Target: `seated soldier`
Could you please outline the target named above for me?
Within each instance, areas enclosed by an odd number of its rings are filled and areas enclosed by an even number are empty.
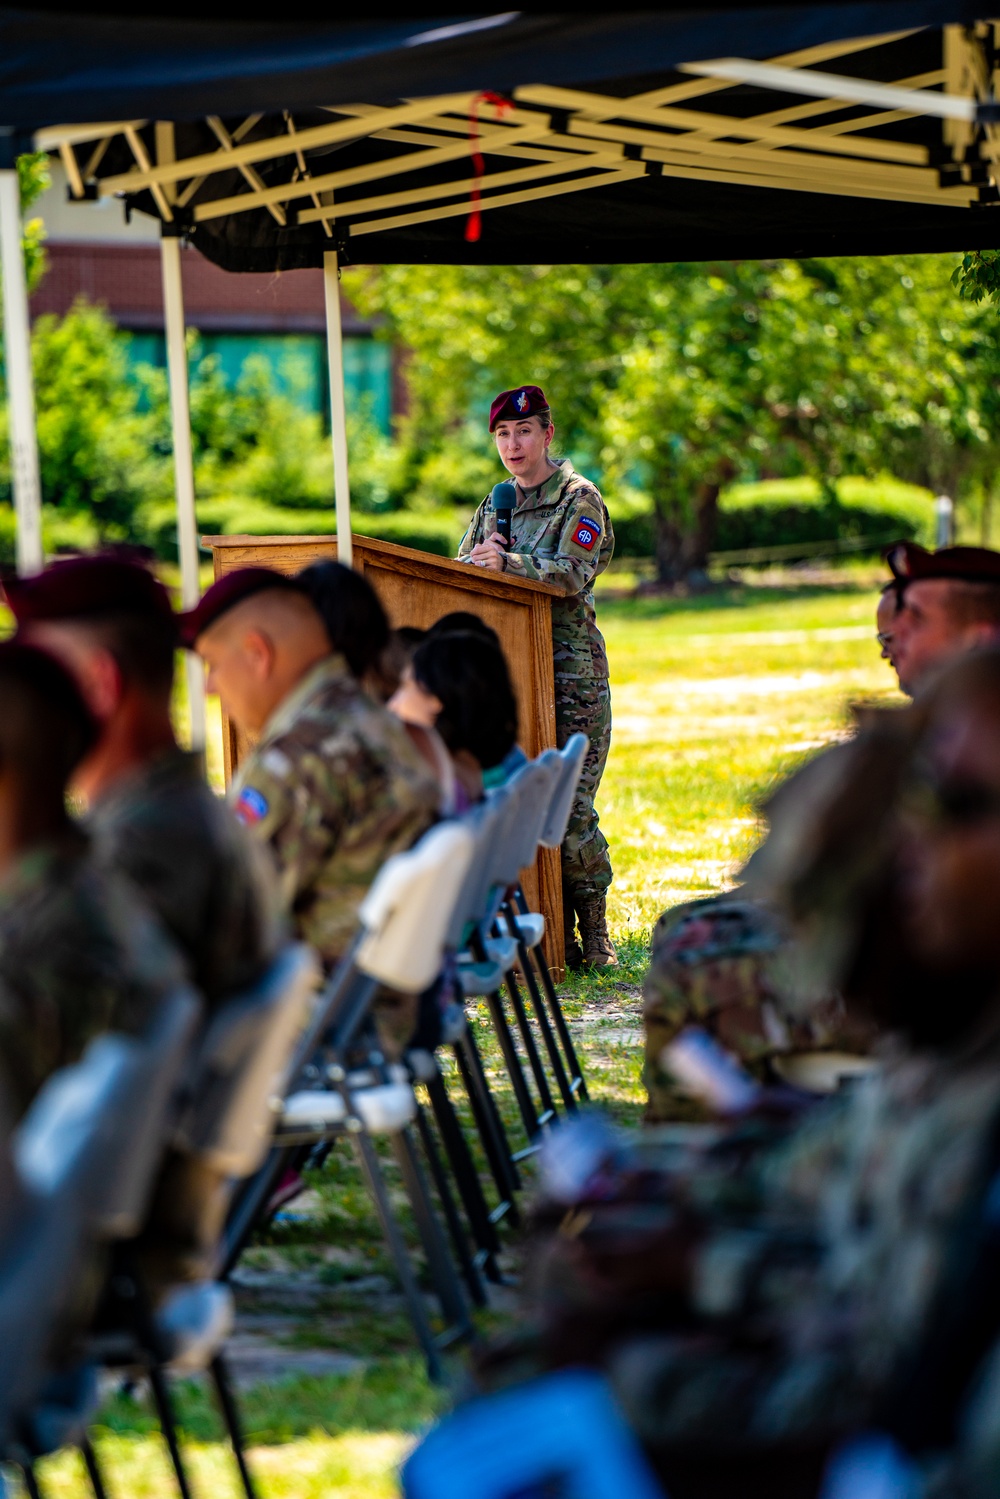
[[[111,1029],[133,1034],[144,1029],[158,1003],[186,979],[180,957],[126,882],[93,857],[89,837],[67,816],[66,785],[74,769],[95,746],[99,731],[72,678],[56,660],[32,647],[9,641],[0,645],[0,1089],[19,1118],[49,1074],[77,1060],[93,1037]]]
[[[658,1146],[649,1139],[576,1199],[557,1203],[548,1245],[539,1310],[543,1363],[598,1362],[609,1369],[619,1405],[648,1448],[670,1495],[815,1494],[829,1446],[851,1431],[880,1426],[917,1448],[938,1445],[950,1422],[956,1359],[975,1362],[976,1348],[957,1347],[969,1326],[996,1314],[995,1302],[965,1305],[964,1267],[993,1210],[1000,1081],[1000,652],[956,662],[916,708],[865,728],[843,758],[824,795],[814,782],[815,818],[808,846],[800,836],[792,798],[777,813],[761,885],[796,928],[806,960],[879,1024],[887,1038],[878,1070],[756,1150],[746,1127],[720,1139],[690,1173],[654,1165]],[[997,1328],[974,1327],[983,1352]]]
[[[737,891],[665,911],[654,930],[650,966],[644,985],[645,1079],[648,1093],[647,1122],[700,1116],[700,1111],[684,1100],[661,1061],[664,1048],[686,1024],[706,1025],[759,1076],[784,1067],[783,1058],[822,1049],[866,1049],[871,1037],[845,1025],[835,996],[822,996],[813,1010],[799,1004],[793,1015],[783,997],[788,989],[780,974],[787,966],[783,935],[771,912],[756,907]],[[886,555],[893,578],[881,591],[877,615],[877,638],[883,654],[897,672],[901,688],[911,695],[926,677],[951,658],[1000,639],[1000,554],[982,548],[954,547],[932,553],[912,543],[898,543]]]
[[[116,557],[92,556],[55,563],[38,575],[5,582],[6,597],[18,623],[18,638],[39,645],[63,661],[77,679],[99,726],[98,738],[77,769],[74,784],[88,802],[87,824],[98,859],[129,876],[172,936],[186,959],[192,980],[210,1008],[255,982],[276,954],[282,933],[270,864],[232,819],[205,782],[202,756],[179,749],[169,717],[178,631],[166,590],[145,567]]]
[[[983,548],[959,546],[930,552],[913,543],[899,543],[886,554],[900,602],[891,656],[902,690],[912,696],[932,671],[958,655],[1000,640],[1000,553]]]
[[[218,694],[228,715],[258,742],[235,778],[230,795],[235,814],[274,855],[283,896],[299,937],[313,944],[329,968],[343,955],[355,929],[359,906],[374,876],[389,856],[409,846],[435,818],[438,786],[397,719],[366,695],[344,656],[331,650],[326,626],[314,603],[297,583],[265,568],[246,568],[229,574],[215,583],[183,621],[184,642],[197,650],[208,666],[208,690]],[[397,1026],[384,1016],[389,1045],[405,1042],[405,1018]]]

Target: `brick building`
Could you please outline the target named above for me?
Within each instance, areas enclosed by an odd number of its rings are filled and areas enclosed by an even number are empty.
[[[32,315],[65,314],[79,297],[103,306],[119,327],[130,333],[130,355],[137,362],[165,364],[158,222],[138,213],[127,223],[122,202],[112,199],[88,202],[69,202],[61,162],[52,161],[52,185],[31,210],[45,221],[48,269],[32,298]],[[247,356],[261,355],[271,364],[277,382],[310,408],[326,414],[328,395],[323,278],[321,270],[298,270],[272,274],[230,274],[218,268],[192,248],[181,255],[187,325],[199,329],[203,354],[216,354],[227,378],[236,380]],[[372,327],[342,298],[345,375],[349,404],[368,410],[383,432],[388,430],[400,396],[391,346],[373,337]]]

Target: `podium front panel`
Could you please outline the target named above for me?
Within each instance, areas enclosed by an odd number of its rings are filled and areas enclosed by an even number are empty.
[[[479,616],[498,633],[507,659],[519,708],[520,742],[530,757],[555,744],[555,708],[550,604],[555,589],[371,538],[353,537],[353,564],[374,587],[393,627],[408,625],[426,629],[450,611],[466,610]],[[212,549],[216,578],[244,566],[266,566],[290,575],[317,561],[337,558],[336,537],[328,536],[205,536],[201,545]],[[557,850],[542,850],[534,867],[524,872],[524,889],[530,904],[546,915],[546,952],[551,968],[561,973],[564,966],[560,863]],[[227,784],[249,744],[223,716],[223,746]]]

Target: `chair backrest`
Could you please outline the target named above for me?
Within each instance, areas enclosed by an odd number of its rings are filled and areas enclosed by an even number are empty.
[[[413,1451],[401,1472],[405,1499],[512,1499],[531,1494],[571,1495],[576,1499],[665,1499],[637,1441],[623,1420],[602,1377],[588,1371],[570,1370],[544,1376],[493,1395],[473,1399],[442,1418]]]
[[[562,762],[562,773],[554,788],[547,816],[543,825],[539,840],[543,847],[555,848],[560,846],[565,836],[574,797],[580,777],[589,742],[584,734],[578,733],[571,736],[559,754]]]
[[[446,943],[478,842],[471,828],[462,820],[443,822],[430,829],[413,848],[390,858],[380,871],[360,907],[359,918],[365,931],[355,954],[356,967],[373,979],[403,992],[420,993],[430,985],[441,971]]]
[[[143,1037],[107,1033],[91,1042],[79,1063],[53,1074],[42,1087],[15,1134],[13,1148],[16,1165],[26,1185],[46,1197],[64,1190],[79,1196],[89,1232],[96,1238],[128,1237],[139,1231],[170,1128],[169,1111],[200,1012],[200,1004],[192,990],[182,987],[162,1000]]]
[[[45,1198],[26,1190],[14,1204],[4,1204],[15,1221],[3,1223],[5,1232],[0,1236],[0,1398],[0,1457],[18,1416],[25,1413],[37,1397],[49,1370],[57,1330],[66,1330],[66,1319],[81,1282],[85,1257],[91,1246],[85,1229],[83,1205],[71,1179],[62,1181],[57,1190]]]
[[[296,1043],[306,1017],[309,1001],[319,981],[319,964],[312,949],[303,944],[287,945],[256,986],[222,1005],[213,1016],[200,1043],[191,1071],[188,1098],[173,1139],[176,1148],[203,1161],[224,1176],[242,1177],[252,1174],[265,1158],[272,1137],[275,1114],[283,1098]]]
[[[541,833],[545,824],[557,782],[562,778],[563,764],[558,751],[549,749],[522,770],[524,777],[521,789],[521,805],[518,817],[512,825],[512,847],[509,855],[519,871],[532,865],[537,855]]]
[[[491,850],[498,830],[509,809],[511,793],[508,784],[503,784],[459,819],[458,823],[470,833],[474,846],[466,877],[455,904],[445,939],[446,946],[453,950],[460,947],[466,924],[480,921],[484,915],[491,882]]]

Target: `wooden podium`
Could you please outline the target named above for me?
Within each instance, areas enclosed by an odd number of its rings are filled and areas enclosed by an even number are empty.
[[[530,757],[556,744],[551,615],[551,599],[557,592],[548,585],[493,573],[456,561],[363,536],[353,536],[353,564],[374,587],[393,626],[429,627],[440,617],[456,609],[476,613],[498,633],[505,652],[519,706],[520,742]],[[216,578],[244,566],[266,566],[287,574],[296,573],[316,560],[337,558],[336,537],[328,535],[294,537],[231,535],[202,537],[202,545],[212,551]],[[546,916],[545,953],[550,966],[559,977],[565,969],[559,850],[541,850],[534,868],[524,871],[523,882],[528,902]],[[247,746],[224,716],[223,745],[227,783]]]

